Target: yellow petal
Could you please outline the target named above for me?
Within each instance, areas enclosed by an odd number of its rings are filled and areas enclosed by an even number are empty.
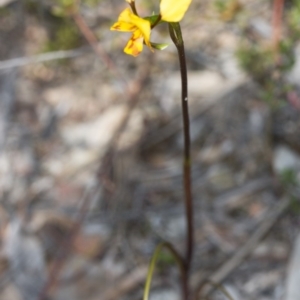
[[[161,0],[160,5],[160,13],[162,17],[162,21],[163,20],[167,22],[178,22],[182,19],[188,8],[192,0]]]
[[[139,55],[142,52],[143,48],[143,37],[141,32],[137,30],[137,31],[134,32],[131,38],[128,42],[124,50],[125,53],[131,55],[135,57]]]
[[[133,15],[133,14],[130,8],[127,8],[121,12],[119,16],[118,21],[121,22],[131,23],[131,15]]]
[[[131,32],[136,30],[136,26],[135,25],[123,22],[116,22],[115,25],[114,23],[110,29],[113,30],[125,32]]]
[[[118,22],[131,24],[132,25],[136,26],[136,29],[140,30],[140,31],[142,34],[144,39],[147,46],[151,48],[150,41],[151,26],[150,22],[139,17],[132,13],[132,12],[129,7],[121,13],[119,17]]]

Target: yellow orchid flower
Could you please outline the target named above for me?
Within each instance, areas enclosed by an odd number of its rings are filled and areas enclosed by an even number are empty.
[[[182,19],[188,8],[189,7],[192,0],[161,0],[160,5],[160,12],[161,18],[163,21],[170,22],[178,22]]]
[[[110,29],[113,30],[125,32],[133,32],[133,33],[124,50],[125,53],[131,55],[135,56],[135,57],[139,55],[143,48],[143,42],[152,50],[150,42],[151,25],[149,21],[141,18],[136,15],[132,12],[130,8],[127,8],[120,14],[118,20]],[[128,0],[125,1],[129,2]]]

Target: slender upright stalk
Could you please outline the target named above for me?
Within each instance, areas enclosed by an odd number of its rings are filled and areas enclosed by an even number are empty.
[[[184,133],[184,155],[183,166],[184,180],[185,202],[187,229],[186,252],[185,258],[186,268],[186,272],[189,273],[192,258],[193,254],[193,230],[194,232],[193,223],[193,206],[191,180],[191,166],[190,143],[190,124],[189,120],[188,99],[188,90],[187,69],[185,56],[184,43],[182,38],[181,29],[179,23],[169,23],[169,29],[170,35],[177,49],[179,58],[181,75],[182,91],[181,99],[182,101],[182,110]]]

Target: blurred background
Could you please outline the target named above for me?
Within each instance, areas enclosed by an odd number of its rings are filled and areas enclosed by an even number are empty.
[[[137,59],[122,53],[130,34],[109,31],[120,12],[128,6],[123,0],[0,0],[0,300],[90,300],[141,299],[149,260],[157,244],[163,240],[171,241],[180,252],[184,250],[185,226],[182,183],[182,159],[183,143],[180,95],[180,76],[176,49],[168,36],[167,25],[161,24],[152,32],[151,41],[170,44],[166,50],[153,52],[146,48]],[[195,253],[192,266],[191,285],[195,290],[207,277],[222,283],[235,299],[272,299],[299,300],[300,240],[299,236],[300,214],[300,0],[194,0],[181,23],[187,56],[191,121],[195,234]],[[151,292],[151,299],[180,300],[179,274],[169,253],[161,253]],[[136,5],[140,16],[147,16],[159,10],[159,0],[137,0]],[[227,299],[219,292],[212,292],[207,299]]]

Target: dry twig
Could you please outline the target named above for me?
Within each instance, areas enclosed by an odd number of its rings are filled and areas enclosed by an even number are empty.
[[[50,270],[46,284],[38,299],[38,300],[42,300],[47,299],[48,294],[55,288],[59,280],[59,275],[68,257],[72,251],[73,246],[75,237],[76,237],[80,230],[82,223],[83,222],[88,210],[88,208],[91,198],[99,193],[99,187],[88,188],[85,194],[80,201],[79,205],[78,214],[76,221],[68,236],[62,241],[58,248],[56,258],[53,262]]]
[[[53,60],[63,59],[76,57],[84,54],[90,51],[89,48],[85,47],[84,48],[62,51],[55,51],[41,54],[32,56],[22,57],[15,58],[3,61],[0,61],[0,70],[4,70],[19,67],[25,66],[31,64],[40,63]]]
[[[126,89],[129,89],[128,83],[127,81],[122,75],[117,68],[114,63],[106,52],[101,46],[98,42],[97,38],[93,32],[90,29],[81,15],[78,9],[76,9],[72,14],[74,21],[85,38],[93,49],[94,51],[107,67],[108,69],[112,71],[115,76],[121,80],[123,84]]]
[[[111,300],[120,299],[124,294],[128,293],[141,284],[145,281],[146,275],[148,270],[148,266],[140,266],[133,271],[129,274],[128,274],[117,283],[113,286],[109,288],[101,295],[101,299],[104,300]],[[100,298],[98,297],[94,299],[92,300],[97,300]]]
[[[209,277],[210,280],[216,283],[220,283],[241,264],[246,257],[255,249],[258,244],[273,226],[280,216],[287,208],[289,204],[289,199],[281,199],[278,205],[274,209],[264,220],[257,230],[253,233],[246,243],[235,253],[233,257],[223,264],[214,274]],[[203,284],[203,278],[201,272],[192,275],[192,284],[196,289],[196,294],[195,300],[198,299],[198,296],[202,290]],[[203,291],[202,295],[207,296],[212,290],[211,286]],[[200,280],[200,284],[196,285]],[[199,281],[199,277],[201,278]]]

